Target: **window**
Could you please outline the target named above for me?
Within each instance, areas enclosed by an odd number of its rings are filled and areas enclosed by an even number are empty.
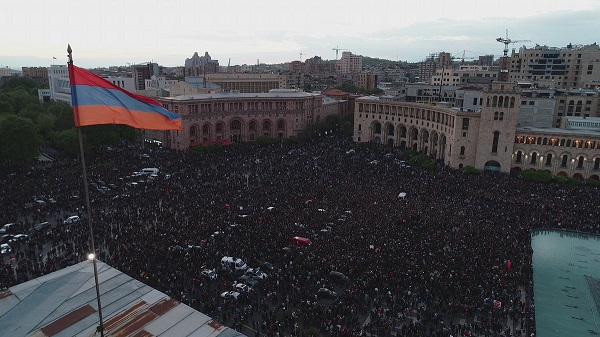
[[[531,155],[531,159],[530,164],[536,164],[537,162],[537,153],[535,152],[534,151]]]
[[[551,155],[550,153],[546,155],[546,160],[545,165],[547,166],[551,166],[552,164],[552,153]]]
[[[516,162],[518,163],[522,163],[522,152],[520,151],[518,151],[516,157]]]
[[[561,167],[567,167],[568,157],[567,155],[563,155],[561,163]]]
[[[498,153],[497,152],[499,137],[500,132],[498,131],[494,131],[493,136],[492,151],[490,152],[494,153]]]
[[[594,161],[594,168],[592,169],[596,170],[599,170],[600,168],[600,158],[596,158]]]
[[[464,156],[465,154],[465,148],[463,145],[460,149],[460,156]]]
[[[463,126],[462,124],[462,129],[464,130],[468,130],[469,128],[469,118],[462,118]]]
[[[585,157],[581,156],[578,158],[578,162],[577,167],[579,169],[583,168],[584,158]]]
[[[500,112],[499,119],[499,120],[503,120],[504,118],[504,112]]]

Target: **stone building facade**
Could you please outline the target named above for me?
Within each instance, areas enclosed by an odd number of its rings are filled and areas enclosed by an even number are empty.
[[[517,127],[522,91],[514,82],[493,82],[490,88],[483,90],[483,103],[480,111],[451,108],[446,104],[432,105],[389,100],[378,97],[364,97],[356,100],[354,114],[354,141],[380,143],[421,152],[453,168],[472,166],[480,170],[508,172],[526,169],[547,170],[556,175],[562,175],[570,177],[598,179],[600,172],[600,119],[592,118],[585,119],[589,125],[584,129],[573,128],[583,123],[571,118],[570,127],[550,128]]]
[[[161,141],[164,146],[180,150],[184,150],[196,145],[209,142],[247,142],[254,141],[261,137],[282,139],[297,136],[310,124],[323,122],[329,114],[345,114],[346,102],[326,98],[322,94],[309,93],[288,89],[279,89],[264,93],[248,93],[226,92],[168,97],[158,99],[167,109],[181,115],[183,126],[183,131],[146,131],[148,137]]]

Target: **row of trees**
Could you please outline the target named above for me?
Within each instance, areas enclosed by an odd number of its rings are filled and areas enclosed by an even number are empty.
[[[79,145],[77,133],[74,124],[72,109],[67,103],[52,101],[41,103],[38,94],[38,89],[48,88],[47,83],[42,83],[23,78],[16,77],[7,81],[0,89],[0,167],[1,171],[14,170],[27,165],[38,158],[40,146],[47,144],[58,149],[67,156],[77,157],[79,151]],[[136,130],[125,126],[109,125],[101,125],[84,128],[84,141],[86,154],[92,155],[101,145],[112,144],[124,138],[133,139],[137,134]]]

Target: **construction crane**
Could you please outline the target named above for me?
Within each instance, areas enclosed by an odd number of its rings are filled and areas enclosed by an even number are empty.
[[[508,45],[513,43],[526,42],[532,42],[529,40],[512,40],[508,38],[508,30],[506,30],[506,36],[505,38],[501,37],[497,38],[496,41],[504,44],[504,57],[507,57],[508,55]]]
[[[451,58],[452,60],[459,59],[461,60],[461,64],[464,64],[465,59],[474,60],[474,58],[472,57],[465,57],[466,50],[463,50],[462,55],[462,57],[458,57],[452,56]]]
[[[342,49],[338,47],[340,46],[337,46],[334,48],[331,49],[336,51],[336,60],[338,59],[338,55],[340,50],[344,51],[349,49]]]
[[[504,52],[500,62],[500,68],[499,81],[508,81],[509,79],[508,49],[508,45],[513,43],[524,42],[532,42],[529,40],[512,40],[508,38],[508,30],[506,30],[506,37],[504,38],[500,37],[496,39],[496,41],[504,44]]]

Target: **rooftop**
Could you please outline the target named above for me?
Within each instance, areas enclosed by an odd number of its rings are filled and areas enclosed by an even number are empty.
[[[98,324],[97,303],[93,267],[92,261],[85,261],[12,287],[6,290],[0,291],[0,336],[22,337],[29,336],[66,336],[84,337],[94,336]],[[206,337],[211,336],[226,337],[245,336],[238,332],[193,309],[97,260],[98,275],[105,332],[106,336],[133,336]]]

